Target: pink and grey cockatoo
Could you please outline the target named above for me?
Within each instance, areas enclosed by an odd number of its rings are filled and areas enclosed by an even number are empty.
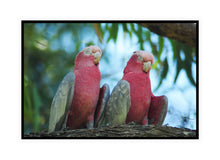
[[[66,75],[60,84],[52,102],[49,121],[49,127],[48,131],[60,130],[67,127],[71,129],[86,128],[90,129],[97,125],[100,116],[102,115],[105,104],[108,99],[110,90],[108,85],[104,84],[100,90],[100,84],[101,76],[99,68],[99,61],[101,57],[102,53],[99,47],[95,46],[89,46],[80,51],[76,57],[74,70]]]
[[[144,51],[135,51],[130,59],[127,63],[127,65],[124,70],[124,75],[122,79],[118,83],[113,90],[109,98],[105,108],[104,114],[104,118],[102,118],[102,125],[115,124],[119,124],[128,123],[133,121],[139,124],[145,125],[150,124],[157,124],[162,125],[165,118],[167,112],[168,100],[166,96],[154,96],[151,90],[151,84],[149,75],[150,73],[151,66],[154,62],[154,58],[152,54],[148,52]]]

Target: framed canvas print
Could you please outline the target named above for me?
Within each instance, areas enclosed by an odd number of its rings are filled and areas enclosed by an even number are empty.
[[[22,139],[142,139],[199,139],[198,118],[199,114],[198,93],[198,52],[199,20],[184,21],[180,20],[154,21],[70,21],[51,21],[32,21],[26,20],[21,22],[22,28],[22,108],[22,129],[21,134]]]

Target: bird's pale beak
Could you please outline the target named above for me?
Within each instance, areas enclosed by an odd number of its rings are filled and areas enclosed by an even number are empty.
[[[151,62],[149,61],[147,62],[143,62],[143,70],[144,72],[148,72],[151,67]]]
[[[101,53],[99,52],[97,52],[92,55],[96,58],[94,58],[94,62],[95,64],[99,63],[99,62],[101,58]]]

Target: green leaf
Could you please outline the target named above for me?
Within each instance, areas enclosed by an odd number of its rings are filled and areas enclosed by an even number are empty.
[[[157,57],[158,57],[157,46],[157,45],[152,42],[151,39],[151,34],[148,30],[146,33],[146,39],[149,43],[151,47],[153,55]]]
[[[24,107],[23,105],[24,109],[24,121],[27,122],[32,122],[33,120],[33,116],[32,112],[33,113],[32,109],[31,96],[30,89],[30,85],[25,86],[24,84]]]
[[[195,86],[196,86],[196,83],[193,78],[191,69],[192,67],[191,68],[192,64],[191,66],[192,63],[189,63],[189,64],[185,66],[185,69],[188,77],[191,83]]]
[[[95,45],[93,41],[90,41],[85,43],[87,47],[88,46]]]
[[[123,31],[128,33],[130,38],[132,38],[132,31],[130,31],[129,32],[128,25],[131,25],[128,23],[122,23]]]
[[[159,37],[159,51],[158,52],[159,54],[157,58],[160,60],[161,55],[164,48],[164,38],[160,36]]]
[[[185,52],[185,59],[183,68],[184,68],[187,74],[187,76],[192,84],[195,86],[196,86],[196,83],[193,78],[192,73],[192,63],[193,59],[192,56],[193,48],[189,46],[183,45],[182,49],[183,49],[184,54]]]
[[[135,28],[134,27],[134,23],[130,23],[130,32],[136,32]]]
[[[34,84],[33,89],[33,95],[34,109],[34,129],[35,131],[39,131],[39,117],[40,117],[39,113],[39,109],[42,104],[41,99],[38,93],[36,86]]]
[[[113,42],[116,42],[118,33],[119,24],[117,23],[113,23],[112,26],[111,32],[113,40],[115,41]]]
[[[175,40],[173,40],[169,39],[170,42],[172,47],[173,55],[173,61],[175,61],[176,57],[177,53],[178,54],[176,49]]]
[[[180,50],[181,52],[179,45],[176,45],[175,52],[174,54],[177,54],[175,55],[177,63],[177,67],[176,74],[174,79],[174,83],[176,83],[176,81],[180,72],[182,68],[182,61],[180,57]]]
[[[169,67],[168,62],[166,57],[163,63],[163,69],[160,77],[160,81],[158,85],[155,90],[155,91],[161,86],[162,82],[166,77],[169,69]]]
[[[123,31],[129,33],[127,26],[127,23],[122,23]]]
[[[176,81],[180,72],[182,68],[182,61],[180,55],[181,48],[181,44],[178,42],[174,40],[170,40],[173,52],[173,60],[176,61],[177,68],[176,70],[176,74],[174,79],[174,83],[176,83]]]
[[[146,39],[146,41],[151,42],[151,36],[150,31],[146,30],[148,31],[145,31]]]
[[[105,30],[109,30],[109,25],[108,27],[109,23],[106,23],[105,26]]]
[[[176,74],[174,79],[174,83],[176,83],[176,81],[180,72],[181,68],[180,64],[181,65],[182,64],[177,63],[177,67]],[[177,62],[179,62],[178,60]]]
[[[140,43],[140,49],[143,50],[144,50],[143,44],[144,42],[142,35],[142,28],[139,24],[138,27],[138,32],[137,30],[136,34],[138,38],[138,42]]]
[[[157,59],[157,61],[153,63],[151,68],[154,70],[155,69],[157,69],[157,66],[159,62]]]
[[[176,74],[174,79],[174,83],[176,83],[178,77],[181,70],[182,69],[184,69],[186,72],[188,78],[193,85],[196,86],[196,83],[193,78],[192,73],[192,65],[193,59],[192,55],[194,50],[193,48],[182,43],[178,42],[174,40],[170,40],[172,46],[173,52],[173,60],[176,60],[177,64],[176,63],[177,67]],[[185,58],[183,61],[180,56],[181,52],[182,51],[183,51]]]
[[[116,42],[118,33],[119,24],[117,23],[112,23],[111,27],[109,29],[109,36],[107,40],[107,44],[111,39],[115,40],[113,41]]]
[[[107,44],[112,38],[112,32],[111,34],[112,30],[112,25],[109,27],[108,25],[110,24],[106,24],[106,31],[110,32],[109,33],[109,36],[107,40]]]

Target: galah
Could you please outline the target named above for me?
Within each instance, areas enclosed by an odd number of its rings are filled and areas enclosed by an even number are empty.
[[[124,74],[123,77],[114,88],[110,96],[106,105],[104,113],[104,117],[102,120],[104,125],[108,125],[119,124],[134,122],[143,125],[153,124],[157,124],[162,125],[165,118],[167,112],[168,100],[165,95],[161,96],[154,96],[151,90],[151,84],[149,75],[150,73],[151,66],[154,62],[154,58],[152,54],[148,52],[144,51],[135,51],[130,59],[127,63],[127,65],[124,70]]]
[[[68,73],[64,78],[60,84],[54,97],[52,102],[49,121],[49,127],[48,131],[51,132],[57,130],[61,130],[67,127],[71,129],[86,128],[90,129],[97,125],[99,121],[100,116],[102,116],[104,106],[108,99],[110,90],[108,85],[104,84],[100,90],[100,84],[101,76],[99,68],[99,61],[101,57],[102,53],[99,47],[95,46],[89,46],[80,51],[77,56],[75,60],[75,66],[73,72]]]

